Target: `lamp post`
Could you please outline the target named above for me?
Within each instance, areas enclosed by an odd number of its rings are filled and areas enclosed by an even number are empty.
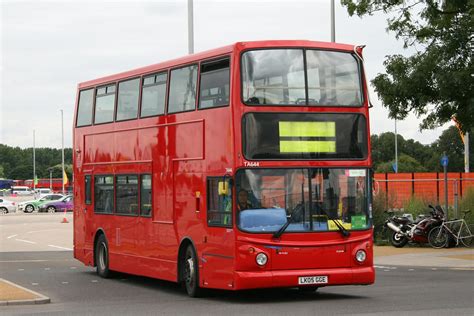
[[[395,169],[395,173],[398,173],[398,150],[397,133],[397,120],[395,117]]]
[[[35,157],[35,130],[33,130],[33,191],[35,191],[36,185],[36,174]]]
[[[61,131],[62,157],[62,194],[66,193],[65,192],[64,185],[64,180],[65,180],[64,176],[65,172],[64,157],[64,135],[63,116],[63,111],[62,109],[60,110],[61,114]]]
[[[466,132],[466,134],[464,136],[464,141],[465,155],[464,160],[465,158],[465,172],[468,173],[470,172],[470,168],[469,161],[470,157],[469,156],[469,138],[470,136],[468,132]]]
[[[331,33],[331,42],[335,42],[335,2],[334,0],[330,0],[330,15]]]
[[[189,54],[193,54],[194,52],[194,41],[193,22],[193,0],[188,0],[188,52]]]
[[[49,171],[50,179],[50,189],[52,192],[52,177],[53,167],[51,167],[47,169]]]

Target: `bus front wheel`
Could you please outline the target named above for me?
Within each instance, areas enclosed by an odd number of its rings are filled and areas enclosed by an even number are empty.
[[[199,279],[198,262],[197,258],[196,253],[192,245],[188,245],[182,260],[183,276],[183,280],[184,284],[187,294],[191,297],[198,297],[202,295],[202,290],[199,286]]]
[[[108,244],[106,239],[104,235],[102,233],[98,238],[95,248],[96,268],[97,273],[100,277],[107,278],[110,276],[109,263],[109,259]]]

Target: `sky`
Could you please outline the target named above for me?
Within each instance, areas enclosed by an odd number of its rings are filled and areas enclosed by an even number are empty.
[[[187,0],[165,1],[86,1],[0,0],[0,88],[0,143],[24,148],[33,146],[33,129],[36,136],[36,147],[61,147],[61,108],[64,112],[64,147],[72,147],[72,125],[77,83],[187,55]],[[319,41],[330,41],[330,0],[294,1],[256,1],[194,0],[194,31],[195,53],[241,41],[276,39],[305,39]],[[367,45],[364,51],[366,72],[369,82],[379,73],[383,73],[385,56],[395,54],[410,55],[413,51],[403,49],[403,43],[396,40],[394,34],[386,32],[387,16],[382,13],[362,18],[349,16],[345,8],[336,0],[336,42]],[[426,145],[435,141],[446,127],[420,132],[419,127],[421,120],[412,115],[397,124],[398,132],[407,139],[412,138]],[[388,118],[388,113],[370,86],[370,97],[374,106],[370,112],[371,133],[376,134],[394,130],[394,121]]]

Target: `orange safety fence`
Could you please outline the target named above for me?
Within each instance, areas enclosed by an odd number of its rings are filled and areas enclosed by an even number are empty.
[[[445,190],[444,173],[376,173],[374,176],[374,195],[383,194],[386,198],[388,203],[391,207],[400,208],[413,197],[421,199],[427,203],[445,204]],[[469,188],[474,189],[474,172],[468,173],[455,173],[451,172],[447,174],[448,203],[450,206],[454,205],[456,198],[460,199],[466,194]]]

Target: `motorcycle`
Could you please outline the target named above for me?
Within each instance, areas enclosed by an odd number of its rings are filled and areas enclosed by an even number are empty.
[[[443,209],[438,205],[435,207],[429,205],[430,209],[430,215],[418,215],[415,221],[410,214],[402,216],[392,216],[385,221],[385,227],[389,228],[391,231],[389,238],[391,244],[395,247],[400,248],[405,246],[409,242],[422,244],[424,243],[428,243],[428,233],[435,227],[441,225],[444,220],[445,216]]]

